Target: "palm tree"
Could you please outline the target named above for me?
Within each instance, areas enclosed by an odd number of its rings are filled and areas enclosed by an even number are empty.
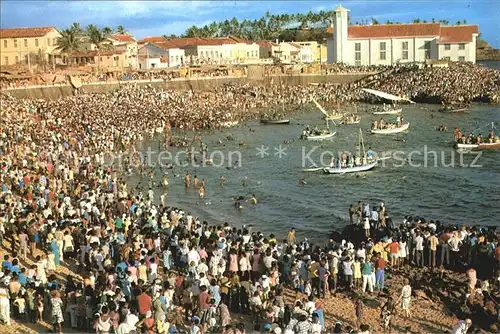
[[[82,35],[72,26],[71,28],[65,29],[60,32],[61,36],[57,38],[56,43],[56,50],[63,54],[67,57],[71,55],[75,51],[81,50],[82,44]],[[68,57],[71,61],[71,66],[73,62],[73,57]]]
[[[100,50],[110,49],[111,45],[108,39],[110,34],[108,30],[105,28],[101,30],[96,25],[91,24],[86,27],[86,38],[88,42],[94,45],[96,49],[97,53],[97,69],[99,73],[100,55]]]
[[[113,34],[113,30],[109,27],[104,27],[102,30],[102,31],[105,35],[109,36]]]
[[[126,34],[127,32],[123,26],[122,25],[118,25],[115,30],[116,33],[119,34]]]

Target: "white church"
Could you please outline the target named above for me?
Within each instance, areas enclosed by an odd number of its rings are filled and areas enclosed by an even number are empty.
[[[424,62],[429,59],[436,60],[467,61],[476,63],[476,40],[479,34],[478,25],[466,25],[448,26],[435,23],[389,24],[381,24],[364,26],[354,25],[349,25],[348,10],[340,5],[334,10],[333,38],[327,41],[327,63],[343,63],[356,66],[371,65],[390,65],[408,62]]]

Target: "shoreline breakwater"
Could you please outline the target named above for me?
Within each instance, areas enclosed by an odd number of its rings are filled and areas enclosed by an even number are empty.
[[[338,73],[326,75],[320,74],[304,74],[264,76],[260,77],[250,76],[243,77],[239,76],[217,77],[183,78],[168,80],[157,79],[153,80],[108,81],[104,82],[96,82],[84,84],[79,88],[75,88],[70,84],[65,84],[45,86],[41,85],[37,86],[21,87],[1,89],[6,92],[17,98],[42,99],[55,100],[59,98],[85,93],[108,93],[118,89],[123,86],[133,84],[137,84],[143,86],[149,85],[158,89],[191,90],[200,91],[212,89],[228,84],[270,85],[275,84],[297,85],[318,84],[342,84],[354,82],[365,78],[374,74],[369,72],[361,73]]]

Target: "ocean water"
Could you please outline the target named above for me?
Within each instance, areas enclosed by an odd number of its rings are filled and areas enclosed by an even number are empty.
[[[359,125],[340,125],[334,128],[337,134],[331,141],[311,142],[298,139],[305,124],[325,126],[318,111],[305,111],[291,115],[291,125],[262,125],[254,120],[226,130],[199,133],[213,157],[214,166],[196,167],[176,167],[167,171],[169,175],[168,204],[178,206],[210,222],[229,222],[237,226],[253,223],[254,229],[284,237],[290,227],[295,227],[299,235],[322,241],[333,228],[340,228],[347,223],[349,205],[361,200],[376,206],[383,202],[393,220],[398,223],[407,215],[416,215],[449,223],[497,225],[500,214],[500,151],[481,152],[480,156],[471,153],[460,155],[452,147],[454,126],[467,133],[478,129],[486,136],[492,122],[498,125],[500,118],[500,109],[495,106],[474,105],[468,114],[446,114],[437,112],[438,105],[417,105],[404,107],[404,120],[410,122],[410,131],[395,135],[372,135],[367,133],[372,121],[381,117],[366,113],[364,106],[357,110],[362,119]],[[357,152],[360,128],[362,131],[366,149],[370,146],[377,154],[393,156],[368,173],[341,175],[326,175],[321,172],[303,172],[302,168],[310,166],[310,161],[303,161],[308,152],[316,164],[320,164],[322,155],[327,165],[331,154],[343,151]],[[205,199],[200,199],[197,190],[184,188],[183,177],[185,171],[207,181]],[[240,195],[246,197],[256,194],[259,203],[255,206],[245,202],[242,209],[234,209],[232,197]],[[141,150],[146,151],[148,146],[154,150],[158,149],[158,138],[145,142]],[[269,154],[262,157],[257,155],[262,144]],[[128,179],[133,187],[140,181],[136,175]],[[160,184],[163,170],[156,169],[156,179]],[[448,132],[436,131],[438,125],[447,125]],[[179,150],[172,150],[169,154],[187,157]],[[219,185],[220,175],[227,179],[224,188]],[[284,154],[277,156],[280,144]],[[162,192],[162,188],[155,188],[157,196]],[[247,176],[248,186],[241,184]],[[307,185],[298,184],[303,177]],[[476,167],[469,167],[473,162]]]
[[[500,69],[500,61],[496,60],[492,60],[488,61],[478,61],[478,64],[483,66],[495,69]]]

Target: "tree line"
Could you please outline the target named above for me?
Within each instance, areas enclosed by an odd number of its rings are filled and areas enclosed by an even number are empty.
[[[267,11],[260,19],[251,20],[245,19],[241,21],[234,17],[230,20],[215,22],[199,27],[194,25],[188,28],[181,37],[199,37],[204,38],[217,37],[234,36],[251,40],[274,40],[276,39],[288,41],[316,40],[320,42],[329,37],[325,29],[333,24],[334,11],[322,10],[316,13],[309,11],[308,13],[286,14],[278,14],[274,15]],[[375,18],[353,22],[349,15],[349,24],[354,25],[373,25],[382,24]],[[437,20],[433,18],[429,21],[416,18],[411,23],[440,23],[444,25],[450,24],[449,20]],[[460,20],[456,22],[457,25],[466,24],[467,20]],[[388,20],[384,24],[401,24],[401,22],[395,22]],[[172,35],[168,36],[164,35],[165,39],[175,37]]]
[[[109,27],[100,28],[93,24],[88,25],[84,28],[81,27],[79,23],[73,23],[70,27],[60,31],[61,36],[56,39],[56,46],[57,50],[66,55],[69,55],[76,51],[82,51],[84,44],[93,44],[99,56],[100,51],[111,48],[111,44],[109,42],[109,37],[114,34],[123,34],[127,33],[124,27],[120,25],[113,29]]]

